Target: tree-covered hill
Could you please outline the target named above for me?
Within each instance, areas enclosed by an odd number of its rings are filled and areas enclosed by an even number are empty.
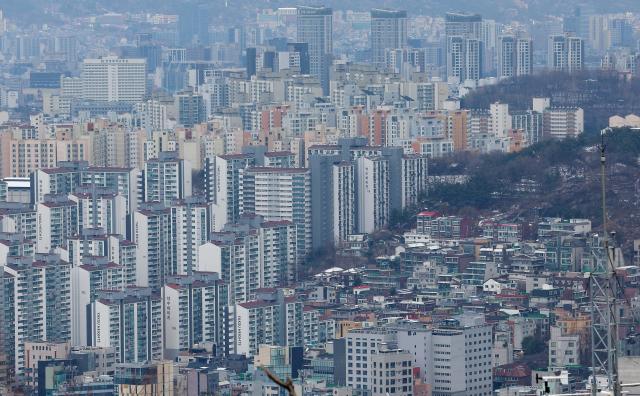
[[[468,182],[458,185],[439,185],[434,187],[424,204],[432,208],[438,208],[449,213],[479,213],[500,210],[526,219],[533,213],[543,216],[590,218],[596,228],[601,226],[601,208],[599,151],[600,137],[597,133],[583,134],[580,138],[561,141],[546,141],[514,154],[495,154],[485,155],[463,154],[432,161],[431,174],[461,173],[469,176]],[[627,243],[640,237],[640,132],[626,129],[611,131],[605,136],[607,164],[607,202],[610,226]]]

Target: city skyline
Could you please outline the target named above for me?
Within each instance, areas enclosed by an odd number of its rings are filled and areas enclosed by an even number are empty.
[[[0,305],[0,395],[285,395],[275,376],[301,396],[495,396],[561,394],[621,395],[640,381],[636,368],[640,361],[640,161],[640,8],[624,0],[605,10],[594,2],[422,2],[303,3],[231,1],[49,2],[30,0],[0,5]]]

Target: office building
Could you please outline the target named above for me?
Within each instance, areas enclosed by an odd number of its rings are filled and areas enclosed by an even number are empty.
[[[320,7],[301,6],[297,8],[297,42],[308,43],[310,73],[319,80],[323,90],[324,95],[328,95],[329,91],[329,72],[333,59],[333,39],[332,35],[333,31],[332,14],[332,8]]]
[[[399,324],[392,326],[397,332],[397,347],[405,350],[414,355],[414,367],[419,368],[421,378],[424,383],[432,384],[432,395],[447,396],[460,394],[480,396],[488,396],[492,394],[492,348],[493,338],[491,325],[484,323],[484,319],[470,314],[465,314],[453,319],[449,319],[435,325],[433,329],[429,329],[413,324]]]
[[[346,337],[346,386],[363,390],[373,391],[374,379],[379,379],[378,366],[374,370],[373,363],[373,358],[379,351],[395,344],[396,336],[396,331],[380,328],[371,328],[367,329],[357,329],[349,331]],[[375,384],[378,389],[380,384]]]
[[[372,56],[373,64],[378,67],[385,67],[385,54],[387,49],[399,49],[407,47],[407,15],[406,11],[402,11],[382,9],[373,9],[371,12],[371,30],[370,35]]]
[[[310,62],[309,47],[308,43],[298,42],[291,42],[287,44],[288,58],[288,62],[289,68],[293,68],[299,70],[301,74],[305,75],[310,74]]]
[[[377,353],[371,356],[371,360],[368,364],[372,364],[372,383],[370,386],[372,396],[381,396],[392,395],[409,396],[414,394],[413,389],[413,355],[406,351],[398,349],[388,349],[388,346],[383,345],[379,349]]]
[[[82,69],[82,99],[91,101],[110,102],[122,102],[134,104],[143,100],[146,93],[146,63],[144,59],[120,59],[116,57],[107,57],[99,59],[84,59]]]
[[[24,371],[25,375],[23,383],[28,388],[37,389],[39,380],[38,375],[38,364],[42,361],[61,359],[66,359],[69,355],[71,347],[69,341],[59,342],[33,341],[26,341],[24,346],[25,362]]]

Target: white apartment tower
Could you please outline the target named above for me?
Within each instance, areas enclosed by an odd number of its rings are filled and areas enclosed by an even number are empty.
[[[199,264],[200,260],[198,248],[202,245],[207,242],[211,230],[209,205],[202,199],[195,197],[189,197],[183,200],[178,200],[174,201],[170,208],[171,214],[171,244],[173,252],[172,268],[170,270],[170,274],[189,275],[194,271],[201,271]]]
[[[339,244],[347,240],[348,236],[356,233],[356,197],[355,182],[355,165],[351,162],[343,161],[332,165],[332,171],[333,175],[332,179],[333,185],[333,237],[334,243]]]
[[[363,233],[370,233],[385,226],[388,222],[390,216],[389,193],[389,161],[381,157],[361,157],[356,160],[356,180],[358,213],[357,224],[358,232]]]
[[[292,222],[297,228],[297,238],[298,260],[302,260],[310,251],[312,242],[311,237],[311,180],[309,168],[286,168],[254,167],[241,171],[241,188],[240,192],[241,212],[247,214],[253,214],[261,216],[267,221],[278,221],[283,220]]]
[[[88,228],[99,228],[104,229],[107,234],[126,235],[127,225],[127,211],[126,200],[123,195],[117,194],[114,189],[91,186],[82,186],[77,188],[75,192],[69,195],[69,199],[77,204],[78,218],[78,234],[81,234],[83,229]]]
[[[494,136],[499,137],[506,137],[509,131],[512,127],[512,118],[509,113],[509,108],[508,104],[504,103],[495,102],[490,105],[490,124],[491,132]]]
[[[78,205],[65,195],[50,195],[45,197],[45,201],[37,204],[37,251],[41,253],[47,253],[53,249],[58,248],[65,248],[67,238],[78,233]]]

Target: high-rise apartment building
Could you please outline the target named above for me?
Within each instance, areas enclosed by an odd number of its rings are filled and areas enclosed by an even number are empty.
[[[498,58],[497,78],[504,78],[513,77],[531,74],[533,63],[533,56],[532,41],[529,39],[517,37],[513,35],[504,35],[499,38],[499,45],[497,54]]]
[[[427,156],[403,156],[403,150],[399,147],[368,146],[366,138],[340,138],[337,145],[313,145],[308,150],[309,166],[311,171],[312,207],[312,238],[314,248],[337,244],[346,240],[346,236],[374,227],[372,218],[373,202],[381,203],[377,211],[380,215],[375,222],[380,227],[388,221],[389,214],[394,210],[401,210],[426,190],[427,176]],[[374,157],[382,161],[376,169],[387,170],[386,177],[381,172],[380,187],[388,185],[379,190],[360,179],[365,173],[358,162],[362,159],[369,159],[368,165]],[[367,225],[361,224],[360,220],[365,221]],[[372,178],[374,174],[366,174]]]
[[[483,58],[484,54],[483,47],[483,42],[474,38],[468,38],[461,36],[455,36],[448,39],[447,64],[447,76],[456,78],[461,82],[468,80],[479,80],[483,73]]]
[[[228,285],[222,281],[217,273],[207,272],[193,272],[193,274],[168,277],[162,291],[165,335],[164,340],[164,357],[172,359],[182,352],[187,352],[195,345],[199,344],[212,343],[221,351],[225,351],[228,295]]]
[[[333,54],[333,39],[332,35],[333,31],[332,14],[332,8],[320,7],[301,6],[297,8],[297,41],[308,44],[310,70],[310,74],[316,77],[320,81],[324,94],[328,96],[329,90],[329,73],[332,62]]]
[[[573,36],[568,33],[563,35],[553,35],[549,37],[547,61],[547,67],[551,70],[571,72],[581,70],[584,65],[584,41],[582,38]]]
[[[202,95],[193,93],[192,91],[175,94],[175,104],[178,114],[178,124],[187,127],[192,127],[197,124],[204,122],[207,118],[205,103]]]
[[[146,63],[144,59],[122,59],[115,57],[107,57],[99,59],[84,59],[82,69],[82,99],[87,100],[105,102],[123,102],[132,104],[143,101],[146,91]]]
[[[47,253],[53,249],[66,247],[67,238],[78,233],[78,207],[77,203],[71,200],[65,195],[47,195],[43,202],[37,204],[37,251],[41,253]]]
[[[248,356],[256,355],[261,344],[281,346],[302,346],[304,341],[303,322],[303,304],[294,296],[285,294],[285,289],[267,289],[259,292],[256,299],[235,305],[235,311],[231,321],[230,348],[233,353],[244,354]]]
[[[172,274],[189,275],[195,271],[202,271],[206,268],[200,268],[201,259],[206,260],[204,257],[200,257],[198,248],[208,240],[211,230],[210,211],[209,204],[201,197],[190,196],[183,200],[174,200],[170,207],[171,219],[171,247],[173,252],[171,255],[173,258],[169,272]]]
[[[69,194],[69,199],[77,205],[78,226],[77,234],[81,234],[83,229],[88,228],[95,228],[104,229],[107,234],[112,235],[119,235],[123,236],[127,235],[127,210],[126,199],[111,188],[107,188],[92,186],[79,186],[73,193]]]
[[[148,101],[136,103],[134,106],[134,125],[145,130],[155,131],[162,131],[167,129],[169,125],[169,121],[167,113],[167,106],[159,101],[157,100],[148,100]]]
[[[265,221],[261,216],[243,215],[237,223],[228,223],[221,232],[212,234],[211,241],[200,247],[200,256],[207,257],[211,267],[206,267],[206,271],[213,271],[221,274],[223,280],[230,285],[230,294],[229,298],[232,303],[239,303],[255,299],[257,291],[262,288],[273,288],[287,286],[295,277],[298,259],[297,238],[297,228],[295,224],[289,221]]]
[[[468,79],[477,80],[483,76],[484,46],[482,26],[482,17],[477,14],[447,13],[445,17],[445,40],[447,64],[447,78],[456,78],[459,82],[463,82]]]
[[[331,200],[333,210],[333,214],[332,218],[326,218],[322,221],[329,222],[333,232],[333,239],[334,243],[339,244],[347,240],[348,236],[356,233],[357,209],[356,201],[355,166],[352,162],[346,161],[335,162],[331,167],[332,189]]]
[[[207,201],[213,203],[214,231],[220,231],[225,224],[237,221],[240,215],[240,171],[255,164],[255,158],[250,154],[233,154],[210,157],[207,157],[205,161],[205,190]]]
[[[7,258],[7,264],[3,266],[4,320],[4,342],[3,349],[13,367],[11,371],[18,380],[22,377],[25,364],[24,342],[29,340],[52,341],[69,341],[71,336],[71,317],[70,268],[68,263],[61,260],[59,256],[54,254],[37,254],[32,257],[17,256]]]
[[[177,152],[173,151],[164,151],[159,154],[158,158],[152,159],[145,162],[145,169],[142,175],[143,183],[143,191],[141,191],[142,201],[149,202],[159,202],[166,206],[171,205],[172,201],[178,199],[183,199],[192,195],[192,180],[191,165],[189,161],[178,157]]]
[[[87,329],[88,329],[87,312],[91,303],[95,302],[99,290],[121,290],[125,287],[124,280],[124,267],[111,261],[105,256],[84,256],[80,265],[76,266],[71,269],[71,302],[72,306],[71,315],[72,324],[71,333],[71,341],[74,346],[88,346]]]
[[[371,17],[371,30],[370,35],[372,55],[372,59],[375,66],[380,67],[385,66],[385,54],[387,49],[398,49],[405,48],[407,44],[407,15],[406,11],[391,10],[385,9],[374,9],[370,11]]]
[[[356,182],[358,211],[357,218],[357,228],[359,233],[370,233],[377,229],[381,228],[388,223],[390,216],[390,178],[389,161],[381,157],[361,157],[356,160]]]
[[[420,202],[423,194],[425,194],[428,188],[428,160],[426,156],[413,154],[403,156],[401,162],[401,178],[402,206],[403,208],[415,206]]]
[[[297,259],[302,261],[311,250],[312,243],[311,226],[311,178],[309,169],[303,168],[288,168],[252,167],[241,171],[241,188],[240,192],[241,202],[241,213],[258,215],[269,221],[289,221],[296,225],[297,242]]]
[[[119,168],[91,167],[86,161],[60,162],[56,168],[39,169],[32,174],[31,181],[33,203],[43,202],[45,194],[67,194],[72,193],[80,186],[90,184],[100,187],[110,188],[125,197],[127,204],[127,215],[131,215],[137,209],[138,195],[138,180],[139,170],[132,168]]]
[[[584,131],[584,112],[582,108],[576,107],[570,107],[566,108],[558,107],[551,107],[544,110],[543,115],[542,114],[543,136],[545,138],[563,139],[569,137],[576,137]]]
[[[91,305],[89,314],[91,326],[90,336],[90,345],[96,347],[111,347],[115,349],[116,363],[132,363],[162,360],[163,352],[163,327],[162,300],[160,294],[152,292],[149,288],[130,287],[120,291],[103,290],[99,292],[95,300]]]
[[[145,203],[133,214],[133,235],[137,244],[136,259],[136,284],[159,291],[164,284],[166,276],[171,275],[171,269],[174,263],[171,235],[171,211],[158,203]]]

